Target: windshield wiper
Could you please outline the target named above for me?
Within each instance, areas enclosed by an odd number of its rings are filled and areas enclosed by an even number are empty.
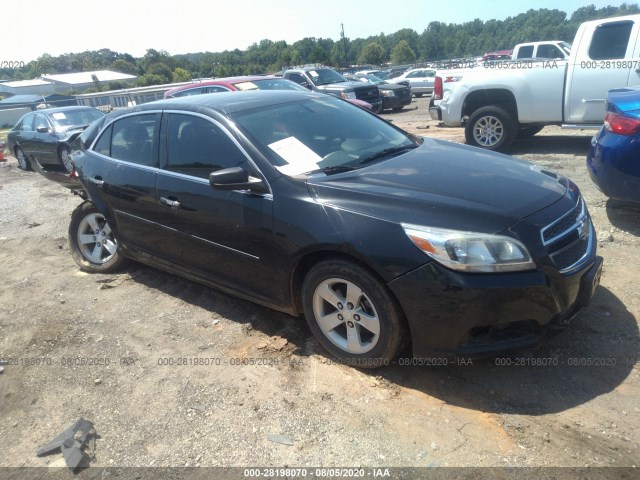
[[[321,168],[316,171],[320,171],[328,175],[350,171],[357,169],[357,167],[353,166],[342,165],[338,165],[336,166],[330,166]]]
[[[412,144],[408,145],[405,145],[387,148],[361,159],[359,163],[362,164],[370,162],[377,159],[391,155],[396,154],[402,153],[404,151],[415,149],[419,145]]]

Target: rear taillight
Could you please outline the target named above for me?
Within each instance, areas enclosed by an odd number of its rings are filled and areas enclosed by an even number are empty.
[[[443,81],[442,77],[436,75],[434,83],[433,99],[436,100],[442,100],[443,96]]]
[[[621,135],[630,135],[638,133],[640,130],[640,119],[629,117],[623,115],[610,112],[607,112],[605,116],[605,121],[604,123],[605,129],[614,133]]]

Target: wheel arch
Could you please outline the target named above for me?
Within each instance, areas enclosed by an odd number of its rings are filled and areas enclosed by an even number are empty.
[[[479,108],[490,106],[499,106],[512,115],[513,119],[517,121],[518,115],[517,101],[513,93],[507,89],[483,89],[473,91],[468,94],[463,103],[462,114],[463,117],[468,117]]]
[[[385,286],[396,303],[399,310],[402,314],[404,321],[406,322],[404,312],[395,294],[387,287],[387,283],[380,272],[363,259],[356,255],[349,252],[324,249],[309,252],[300,257],[295,264],[291,272],[290,279],[290,293],[292,301],[292,307],[296,315],[303,313],[302,298],[302,286],[307,272],[317,264],[323,261],[334,259],[350,261],[367,270],[383,285]]]
[[[304,314],[304,309],[302,303],[302,286],[306,275],[314,266],[323,261],[332,260],[341,260],[351,262],[368,271],[373,277],[379,281],[381,286],[386,290],[392,302],[393,302],[404,332],[399,352],[403,351],[407,347],[411,348],[412,344],[412,336],[413,330],[404,310],[399,300],[380,273],[367,262],[348,252],[324,249],[307,253],[299,259],[292,271],[291,278],[291,292],[293,315],[298,316]]]

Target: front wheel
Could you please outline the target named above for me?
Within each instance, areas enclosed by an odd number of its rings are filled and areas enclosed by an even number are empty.
[[[17,159],[19,167],[23,170],[28,171],[32,169],[29,161],[23,151],[20,147],[16,147],[15,151],[15,155]]]
[[[374,368],[389,364],[397,355],[402,345],[405,329],[400,310],[391,294],[383,283],[367,270],[350,261],[336,259],[321,262],[311,269],[305,278],[302,289],[304,313],[310,328],[322,346],[338,359],[350,365],[366,368]]]
[[[109,273],[120,269],[126,262],[126,258],[122,256],[116,239],[104,216],[97,209],[93,203],[86,201],[77,207],[72,214],[68,235],[68,241],[71,253],[75,261],[82,270],[92,273]]]
[[[515,138],[517,130],[517,125],[510,113],[498,106],[486,106],[478,109],[472,113],[467,122],[465,129],[465,138],[467,144],[486,149],[496,151],[505,149],[512,143]]]
[[[71,159],[70,153],[70,149],[68,147],[64,146],[60,148],[60,160],[62,161],[63,165],[68,172],[72,172],[74,169],[74,165]]]

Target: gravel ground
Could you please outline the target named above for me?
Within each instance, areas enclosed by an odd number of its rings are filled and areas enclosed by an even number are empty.
[[[392,365],[370,373],[334,363],[326,357],[302,321],[229,296],[203,286],[136,264],[113,276],[81,273],[69,254],[66,237],[70,214],[80,199],[34,173],[20,171],[14,158],[0,164],[0,357],[9,361],[0,377],[0,467],[35,467],[59,464],[60,454],[37,458],[36,450],[81,417],[94,422],[98,435],[91,465],[99,467],[268,466],[436,467],[440,466],[541,467],[637,467],[640,443],[638,296],[640,211],[608,202],[587,177],[585,158],[592,132],[565,132],[549,126],[533,138],[516,144],[510,153],[570,177],[581,187],[598,232],[599,252],[606,262],[601,284],[591,304],[566,331],[535,350],[512,358],[434,367]],[[383,116],[413,133],[462,142],[463,130],[441,128],[428,118],[427,98],[420,98],[402,112]]]

